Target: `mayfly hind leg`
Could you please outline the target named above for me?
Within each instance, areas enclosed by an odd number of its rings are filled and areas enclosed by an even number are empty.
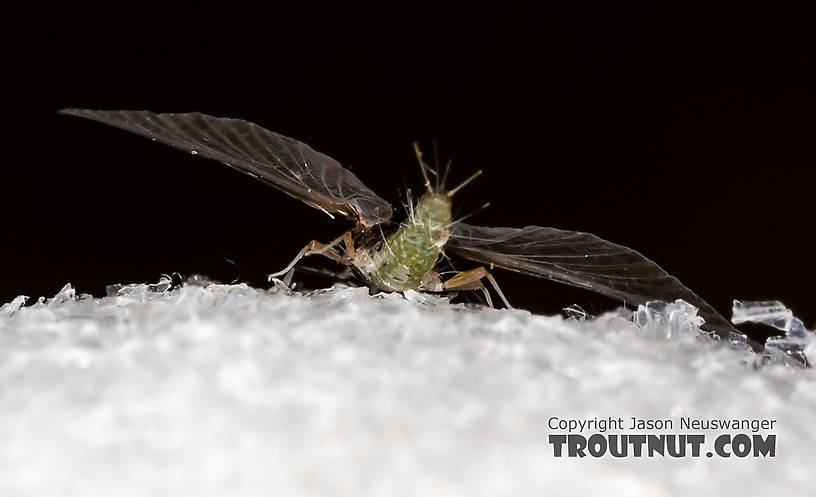
[[[483,266],[469,270],[460,272],[444,282],[442,286],[445,291],[468,290],[481,290],[484,294],[489,307],[493,307],[492,300],[489,293],[482,282],[483,277],[487,279],[502,301],[508,309],[513,309],[505,297],[494,277]]]
[[[351,231],[348,231],[327,244],[322,243],[316,240],[310,241],[283,270],[268,275],[268,280],[278,277],[287,273],[304,257],[312,255],[322,255],[341,264],[348,265],[349,261],[354,259],[355,251],[354,242]],[[343,255],[335,248],[342,242],[345,247],[346,254]]]

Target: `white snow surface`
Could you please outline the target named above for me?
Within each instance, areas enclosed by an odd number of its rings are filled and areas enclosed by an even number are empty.
[[[534,315],[522,310],[497,310],[450,304],[444,299],[417,294],[369,296],[367,289],[340,287],[310,295],[236,285],[192,286],[152,293],[145,285],[122,288],[116,296],[75,298],[70,287],[53,299],[22,308],[22,297],[0,308],[0,495],[206,496],[239,495],[425,496],[620,495],[656,497],[670,495],[814,495],[816,440],[816,372],[774,364],[757,370],[750,352],[685,334],[636,325],[623,310],[588,322]],[[695,418],[775,419],[776,457],[605,457],[556,458],[548,441],[549,417],[580,419],[630,417],[666,419]],[[651,434],[687,432],[676,428]]]

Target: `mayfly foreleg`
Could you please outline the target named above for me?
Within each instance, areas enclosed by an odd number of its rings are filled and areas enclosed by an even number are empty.
[[[348,264],[355,252],[353,239],[351,232],[346,232],[329,243],[325,244],[315,240],[310,241],[296,256],[289,265],[288,265],[281,271],[268,275],[268,280],[278,277],[287,273],[304,257],[312,255],[322,255],[335,261],[342,264]],[[342,242],[345,246],[347,255],[343,255],[334,248]]]
[[[443,289],[448,291],[465,290],[481,290],[484,294],[489,306],[493,307],[489,293],[482,282],[483,278],[487,279],[502,301],[509,310],[513,308],[508,302],[492,274],[483,267],[480,267],[469,270],[460,272],[443,283]]]

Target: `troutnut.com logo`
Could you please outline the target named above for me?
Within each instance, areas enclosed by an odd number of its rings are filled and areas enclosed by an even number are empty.
[[[707,457],[775,457],[776,445],[776,434],[771,432],[775,427],[776,419],[703,419],[684,417],[677,419],[650,419],[633,417],[627,422],[621,417],[578,419],[553,417],[548,418],[548,426],[552,431],[548,439],[555,457],[602,457],[608,455],[614,457],[699,457],[703,455]]]

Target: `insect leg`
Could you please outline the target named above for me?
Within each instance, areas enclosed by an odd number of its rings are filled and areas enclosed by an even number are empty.
[[[507,309],[514,309],[512,305],[508,301],[501,290],[497,282],[491,273],[485,270],[486,274],[485,278],[486,277],[490,283],[493,288],[501,298]]]
[[[447,291],[464,290],[480,290],[484,295],[489,307],[493,308],[492,299],[487,290],[481,282],[481,280],[487,272],[483,267],[480,267],[458,273],[449,279],[442,283],[442,288]]]
[[[268,280],[285,274],[289,271],[304,257],[311,255],[322,255],[335,261],[342,264],[347,264],[348,259],[340,254],[334,247],[341,242],[345,242],[347,251],[349,251],[349,243],[351,246],[351,250],[353,253],[353,240],[349,231],[342,235],[331,242],[326,244],[313,240],[306,245],[297,255],[288,266],[278,272],[268,275]]]
[[[481,290],[485,295],[489,306],[492,307],[492,301],[488,293],[481,280],[485,277],[500,297],[507,308],[511,309],[513,308],[509,303],[500,289],[494,277],[483,266],[469,270],[460,272],[443,283],[443,290]]]
[[[348,260],[352,260],[355,258],[356,252],[353,236],[351,231],[347,231],[342,235],[345,248]]]
[[[350,266],[340,271],[334,271],[330,269],[307,266],[302,264],[296,266],[296,270],[310,273],[332,278],[339,281],[345,281],[349,280],[354,276]]]

